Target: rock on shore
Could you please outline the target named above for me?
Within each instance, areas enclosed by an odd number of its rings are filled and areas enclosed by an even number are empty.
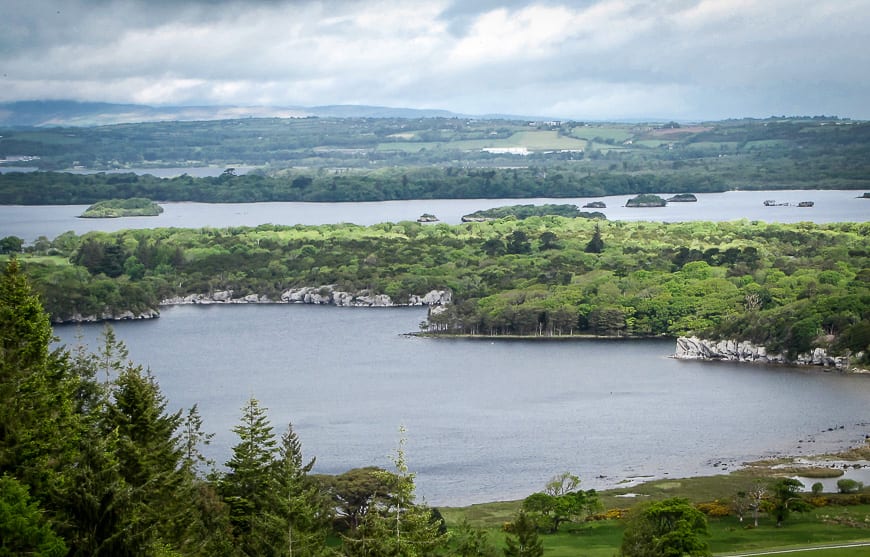
[[[163,300],[160,305],[199,304],[230,303],[294,303],[324,305],[333,305],[345,307],[384,307],[407,306],[435,306],[449,303],[452,299],[451,291],[444,290],[433,290],[423,295],[410,295],[404,303],[395,301],[385,294],[375,294],[366,290],[351,292],[337,290],[333,284],[317,287],[304,287],[288,289],[281,294],[279,299],[273,300],[265,296],[251,294],[236,298],[232,290],[219,291],[209,294],[193,294],[182,297],[176,297]]]
[[[52,322],[56,324],[67,323],[92,323],[108,321],[138,320],[145,319],[150,319],[159,317],[159,311],[155,309],[149,309],[140,313],[135,313],[129,310],[116,313],[108,312],[103,312],[99,314],[82,315],[78,313],[62,318],[52,316]]]
[[[695,337],[678,337],[674,358],[681,359],[715,360],[762,363],[809,365],[828,367],[840,370],[847,370],[850,364],[848,358],[829,356],[823,348],[816,348],[812,352],[801,354],[790,363],[784,354],[768,352],[765,347],[755,345],[751,342],[728,340],[716,341],[706,340]]]

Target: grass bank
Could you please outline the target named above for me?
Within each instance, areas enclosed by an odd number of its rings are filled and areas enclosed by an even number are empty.
[[[784,474],[791,474],[795,468],[781,468],[783,461],[767,461],[751,464],[740,470],[725,475],[659,480],[599,492],[604,509],[601,520],[565,524],[557,534],[542,534],[546,557],[611,557],[618,554],[625,525],[624,514],[640,502],[676,497],[684,497],[695,503],[718,503],[717,509],[729,511],[727,516],[707,516],[711,534],[709,542],[713,554],[719,556],[771,553],[777,555],[808,555],[814,557],[870,557],[870,546],[833,547],[847,544],[870,543],[870,504],[853,504],[858,498],[832,493],[821,494],[814,500],[818,504],[827,503],[804,513],[793,513],[779,529],[774,518],[760,511],[756,528],[751,511],[746,511],[742,521],[732,509],[732,502],[738,492],[747,490],[754,485],[765,484]],[[514,519],[522,501],[505,501],[473,505],[468,507],[440,509],[450,528],[456,528],[463,520],[486,531],[490,541],[500,548],[504,547],[504,525]],[[833,456],[839,458],[865,459],[870,451],[870,445]],[[810,494],[805,494],[808,500],[814,497]]]

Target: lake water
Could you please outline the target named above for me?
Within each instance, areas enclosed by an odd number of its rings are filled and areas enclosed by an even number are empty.
[[[594,198],[568,198],[437,200],[420,200],[359,203],[299,203],[285,202],[241,204],[163,203],[164,213],[158,217],[136,217],[112,219],[84,219],[76,218],[88,207],[84,205],[50,206],[0,206],[0,237],[14,235],[31,242],[42,234],[51,239],[68,230],[81,234],[91,230],[112,231],[130,228],[255,226],[266,223],[289,225],[315,225],[344,222],[365,225],[416,219],[423,213],[435,214],[443,223],[454,224],[461,222],[461,217],[478,210],[507,205],[557,203],[582,205],[594,200],[604,201],[608,208],[600,210],[611,220],[680,222],[697,220],[724,221],[744,219],[772,222],[862,222],[870,219],[870,199],[857,199],[863,192],[844,190],[822,191],[786,190],[782,191],[736,191],[720,193],[699,194],[697,203],[671,203],[662,208],[625,208],[629,195]],[[791,206],[764,207],[763,200],[772,199]],[[802,208],[795,206],[799,201],[815,201],[814,208]]]
[[[208,431],[218,434],[208,454],[225,463],[236,440],[231,431],[247,398],[255,395],[267,409],[278,433],[292,420],[307,456],[317,456],[316,472],[337,473],[368,464],[391,468],[389,456],[398,445],[398,427],[407,427],[407,454],[411,470],[417,473],[418,494],[434,505],[456,505],[521,498],[541,489],[553,475],[566,471],[580,475],[583,488],[605,488],[630,477],[678,477],[732,470],[744,461],[784,454],[809,454],[838,449],[860,442],[870,431],[870,377],[791,368],[672,360],[674,344],[671,340],[499,341],[419,338],[402,334],[416,330],[426,311],[419,308],[343,308],[297,305],[217,305],[165,307],[159,320],[115,323],[116,335],[127,344],[132,360],[151,368],[174,409],[198,403]],[[56,326],[55,331],[65,344],[74,345],[79,336],[95,348],[102,325]]]

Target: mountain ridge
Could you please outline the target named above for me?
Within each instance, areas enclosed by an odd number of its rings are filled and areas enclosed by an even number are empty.
[[[303,118],[307,117],[360,118],[476,118],[522,120],[539,120],[547,118],[512,115],[468,115],[440,109],[424,109],[361,105],[291,106],[287,107],[219,105],[211,106],[159,106],[64,100],[31,100],[0,103],[0,127],[91,127],[105,125],[168,121],[222,120],[248,118]]]

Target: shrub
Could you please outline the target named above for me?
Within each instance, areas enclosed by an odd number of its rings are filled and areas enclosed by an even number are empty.
[[[814,495],[822,494],[821,493],[823,492],[824,488],[823,484],[820,482],[816,482],[812,485],[811,490]]]
[[[712,501],[714,502],[697,503],[696,508],[709,517],[722,517],[729,516],[731,512],[730,506],[717,500]]]
[[[845,478],[837,481],[837,486],[839,493],[843,493],[845,494],[852,493],[856,493],[863,488],[863,483],[852,479]]]

